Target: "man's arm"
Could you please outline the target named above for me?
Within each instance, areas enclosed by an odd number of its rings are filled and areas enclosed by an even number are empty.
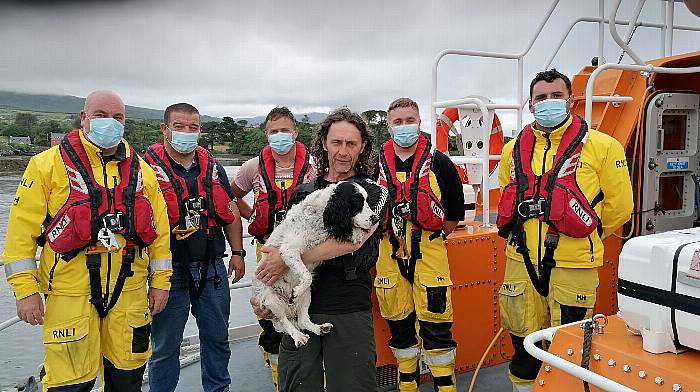
[[[609,236],[630,219],[634,206],[632,188],[628,170],[626,156],[623,148],[617,140],[613,139],[609,147],[605,158],[601,166],[601,172],[599,173],[601,192],[603,192],[604,197],[601,203],[601,215],[603,230],[602,238]]]
[[[167,206],[158,183],[154,172],[145,162],[141,161],[144,195],[150,201],[154,216],[154,222],[158,235],[152,244],[147,247],[146,251],[149,257],[150,285],[148,294],[149,308],[153,315],[157,314],[165,308],[168,298],[168,292],[170,288],[170,278],[172,274],[172,259],[170,249],[170,227],[167,212]]]
[[[446,222],[443,226],[443,233],[450,234],[457,226],[459,221],[464,220],[465,213],[464,196],[461,179],[453,162],[445,155],[436,151],[434,157],[433,165],[440,189],[441,195],[441,203],[444,209]]]
[[[243,231],[241,218],[236,203],[232,202],[231,205],[233,211],[236,218],[234,222],[225,226],[223,228],[226,239],[229,245],[232,250],[243,250],[243,240],[242,235]],[[228,272],[227,276],[231,277],[234,271],[235,275],[232,283],[238,282],[245,275],[245,265],[244,258],[239,255],[232,255],[229,261]]]
[[[236,218],[233,222],[223,227],[224,234],[231,250],[243,250],[243,239],[242,237],[243,231],[242,227],[241,214],[238,208],[236,192],[234,188],[235,182],[230,183],[225,170],[223,166],[217,162],[217,168],[219,179],[231,201],[229,203],[229,207]],[[245,265],[244,258],[239,255],[232,255],[229,261],[227,276],[230,277],[235,270],[235,276],[232,283],[238,282],[243,276],[245,272]]]
[[[502,150],[501,157],[499,165],[499,169],[498,176],[499,186],[502,192],[504,187],[510,183],[511,171],[511,167],[512,151],[514,147],[515,139],[514,139],[505,144]]]
[[[240,216],[248,220],[249,220],[251,216],[253,211],[251,206],[243,199],[249,192],[244,191],[237,185],[235,181],[232,181],[230,184],[234,194],[236,196],[235,200]]]
[[[36,262],[37,239],[40,235],[42,225],[47,215],[48,197],[51,190],[45,186],[44,177],[40,171],[41,167],[51,167],[52,163],[48,161],[36,162],[41,160],[51,159],[51,155],[42,154],[31,159],[22,177],[10,209],[3,256],[5,274],[8,282],[12,289],[16,299],[17,314],[19,318],[32,325],[43,324],[44,306],[39,293],[38,280],[38,270]]]

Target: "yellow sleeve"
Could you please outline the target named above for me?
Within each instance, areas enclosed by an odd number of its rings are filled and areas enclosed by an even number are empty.
[[[617,140],[612,139],[610,144],[599,174],[601,191],[604,197],[601,203],[602,210],[601,215],[603,230],[603,239],[615,231],[630,219],[633,208],[633,197],[632,188],[627,165],[627,161],[623,147]]]
[[[506,144],[504,146],[501,153],[501,158],[500,160],[498,178],[499,182],[499,186],[502,191],[505,186],[510,182],[510,176],[512,155],[512,151],[515,143],[515,139],[512,139]]]
[[[18,187],[10,210],[3,254],[4,267],[7,280],[13,291],[16,299],[22,299],[38,292],[38,272],[36,260],[37,240],[42,231],[42,227],[47,215],[49,191],[45,185],[44,179],[39,167],[50,167],[49,163],[43,165],[38,161],[46,158],[47,154],[41,154],[31,158]]]
[[[151,168],[141,160],[142,177],[143,181],[144,196],[150,201],[153,211],[155,224],[158,235],[156,239],[147,249],[150,261],[150,283],[151,287],[166,290],[170,290],[170,278],[172,274],[172,261],[170,249],[170,229],[167,211],[167,206],[156,178],[155,174]]]

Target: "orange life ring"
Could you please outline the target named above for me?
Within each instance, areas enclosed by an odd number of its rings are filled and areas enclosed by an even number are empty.
[[[436,124],[436,149],[442,152],[446,152],[448,147],[448,137],[451,130],[454,129],[454,122],[459,120],[459,113],[457,108],[446,108],[442,113]],[[498,117],[494,112],[489,145],[489,155],[500,155],[504,144],[504,138],[501,124]],[[492,175],[499,161],[491,160],[489,166],[489,171]],[[458,165],[457,166],[461,177],[466,183],[466,171]]]

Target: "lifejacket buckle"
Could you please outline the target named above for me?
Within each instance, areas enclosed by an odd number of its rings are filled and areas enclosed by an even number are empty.
[[[526,219],[534,218],[540,216],[544,215],[546,208],[546,199],[540,198],[537,200],[531,199],[525,200],[518,204],[517,209],[518,214],[522,217]]]
[[[410,204],[407,202],[403,202],[396,204],[392,209],[392,214],[394,217],[398,217],[402,219],[404,219],[409,216],[410,216],[411,211],[410,210]]]
[[[188,210],[184,220],[185,222],[185,229],[189,231],[195,231],[199,229],[200,227],[200,216],[199,212],[196,212],[192,210]]]
[[[116,232],[120,231],[124,229],[124,216],[121,211],[117,211],[114,213],[105,214],[102,219],[103,227],[107,229],[112,232]]]
[[[557,249],[559,239],[559,235],[555,233],[547,233],[545,239],[544,244],[545,248],[553,249]]]
[[[206,203],[203,197],[200,196],[195,198],[190,198],[184,201],[187,212],[195,212],[200,213],[206,211]]]
[[[275,222],[278,223],[282,221],[286,218],[287,210],[280,210],[276,212],[275,213]]]

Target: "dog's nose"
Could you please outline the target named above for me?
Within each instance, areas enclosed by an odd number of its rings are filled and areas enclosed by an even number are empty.
[[[376,214],[372,214],[370,217],[370,222],[373,224],[375,224],[379,222],[379,218]]]

